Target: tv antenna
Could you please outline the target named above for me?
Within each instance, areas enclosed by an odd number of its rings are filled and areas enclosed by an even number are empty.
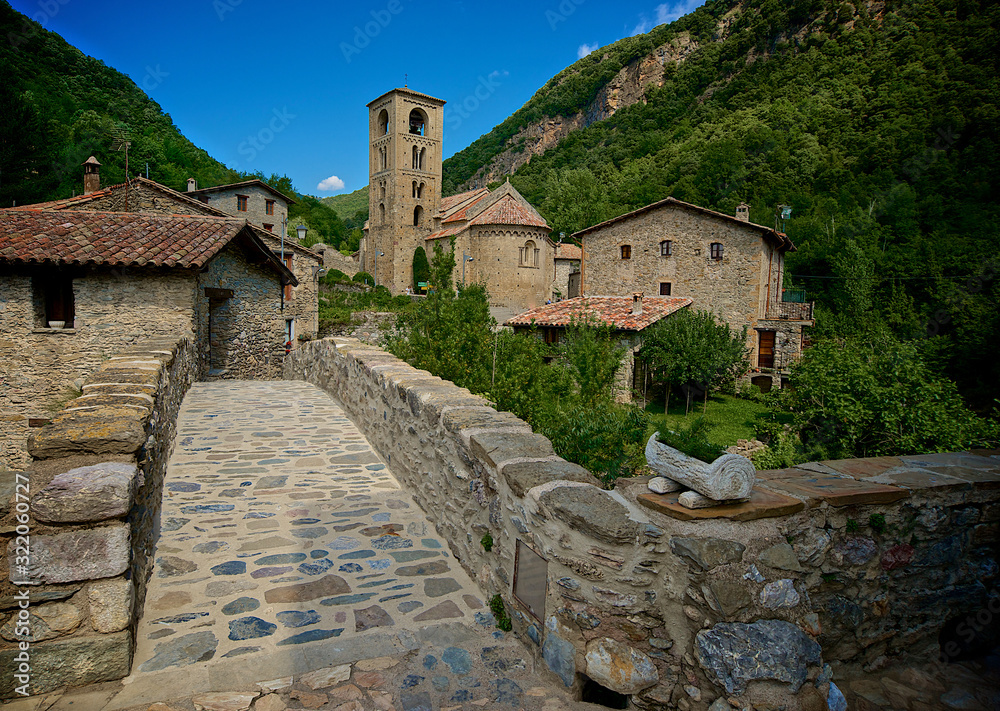
[[[118,126],[112,136],[113,137],[112,148],[119,151],[124,149],[125,155],[125,211],[128,212],[129,165],[128,164],[128,151],[131,145],[129,130],[126,126]]]

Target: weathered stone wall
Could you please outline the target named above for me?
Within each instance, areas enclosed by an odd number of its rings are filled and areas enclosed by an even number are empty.
[[[15,669],[19,642],[28,642],[31,670],[30,694],[40,694],[62,686],[87,684],[124,677],[129,674],[134,632],[152,562],[149,556],[156,538],[163,479],[174,435],[176,417],[183,397],[198,373],[198,360],[190,336],[174,340],[151,341],[113,356],[83,383],[83,393],[31,438],[29,448],[34,460],[24,477],[29,481],[19,500],[7,485],[0,515],[0,535],[6,554],[0,565],[0,665],[0,698],[10,698],[19,684],[8,671]],[[29,637],[16,630],[21,598],[27,593]],[[29,561],[22,568],[18,547],[26,545],[17,526],[28,526]],[[18,513],[18,502],[24,510],[25,489],[30,498],[26,513]]]
[[[211,348],[202,348],[200,353],[202,373],[228,379],[272,379],[279,376],[284,352],[283,320],[280,305],[280,285],[272,272],[250,262],[235,244],[230,244],[213,259],[206,270],[198,274],[196,324],[199,343],[211,343]],[[211,301],[205,294],[205,288],[231,289],[235,295],[223,302]]]
[[[210,206],[261,227],[271,225],[270,231],[280,237],[283,222],[287,217],[287,202],[261,187],[252,185],[203,194]],[[237,210],[237,198],[240,194],[247,196],[247,211],[241,211]],[[274,214],[270,215],[266,214],[266,200],[274,200]]]
[[[29,418],[48,419],[68,399],[78,394],[82,379],[97,369],[104,359],[125,348],[150,338],[173,337],[190,332],[194,307],[194,274],[180,270],[87,268],[81,270],[73,281],[76,321],[70,328],[51,329],[42,323],[41,311],[34,302],[32,278],[46,279],[46,271],[0,272],[0,446],[0,467],[22,469],[29,461],[26,449]]]
[[[316,338],[318,331],[318,269],[323,265],[323,258],[318,254],[297,244],[297,238],[293,237],[291,242],[286,238],[284,248],[286,254],[291,256],[291,270],[299,283],[295,286],[290,286],[290,298],[284,300],[279,318],[279,325],[283,332],[285,319],[294,318],[296,337],[301,336],[307,339]],[[282,244],[279,238],[263,233],[257,233],[280,259],[281,258]]]
[[[569,285],[570,275],[579,271],[579,260],[555,259],[553,268],[554,276],[551,287],[551,291],[553,300],[570,298],[570,289]],[[654,296],[657,294],[650,294]]]
[[[809,465],[799,470],[763,473],[751,503],[733,513],[703,520],[648,499],[645,480],[623,480],[614,491],[602,490],[588,471],[555,456],[550,442],[513,415],[495,411],[481,398],[357,341],[330,339],[307,344],[285,362],[285,377],[309,380],[334,395],[447,539],[455,555],[488,594],[502,594],[517,630],[531,640],[546,667],[568,686],[579,685],[583,675],[632,698],[638,706],[705,711],[716,698],[736,696],[752,704],[793,709],[820,708],[841,665],[881,664],[885,654],[932,649],[944,620],[986,604],[986,586],[996,579],[997,529],[1000,525],[1000,458],[970,454]],[[546,572],[514,597],[515,556],[530,560],[537,553]],[[489,552],[480,541],[488,532],[494,541]],[[864,477],[884,478],[887,487]]]
[[[731,220],[699,213],[673,205],[664,205],[584,235],[583,291],[586,296],[629,296],[638,290],[651,297],[660,295],[660,283],[671,283],[670,296],[692,298],[695,309],[711,311],[738,332],[745,326],[749,328],[747,344],[752,350],[752,362],[757,363],[758,338],[753,329],[767,314],[768,295],[772,302],[780,301],[783,276],[783,259],[778,250],[764,240],[759,229]],[[723,244],[723,259],[711,259],[710,245],[716,242]],[[671,255],[661,256],[660,243],[664,240],[672,240]],[[622,245],[631,247],[631,259],[621,259]],[[788,345],[779,360],[795,357]],[[801,323],[793,326],[801,333]],[[794,339],[796,347],[801,339]]]

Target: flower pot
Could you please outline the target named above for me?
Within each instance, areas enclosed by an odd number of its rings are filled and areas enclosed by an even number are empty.
[[[48,327],[54,329],[61,329],[65,327],[66,323],[65,321],[48,321]]]

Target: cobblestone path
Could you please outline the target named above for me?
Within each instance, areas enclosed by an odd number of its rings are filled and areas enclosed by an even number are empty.
[[[497,631],[477,589],[416,505],[333,400],[315,386],[297,382],[216,382],[195,384],[184,401],[165,482],[159,541],[138,632],[132,675],[115,704],[119,708],[170,697],[163,689],[181,683],[188,692],[237,690],[264,680],[387,654],[411,661],[400,665],[401,679],[384,690],[406,709],[409,697],[455,703],[504,700],[506,708],[523,703],[528,683],[507,680],[491,691],[490,680],[475,676],[475,666],[497,678],[532,675],[531,661],[513,638]],[[437,658],[449,662],[435,670]]]

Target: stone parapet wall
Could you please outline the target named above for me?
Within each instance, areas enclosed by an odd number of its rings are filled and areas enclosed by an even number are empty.
[[[0,535],[6,554],[0,566],[0,647],[0,699],[13,697],[20,682],[5,671],[15,669],[20,642],[28,642],[31,669],[30,694],[40,694],[62,686],[74,686],[121,678],[130,672],[134,632],[152,565],[151,554],[156,540],[163,481],[181,401],[198,374],[198,358],[190,337],[146,342],[107,360],[83,382],[82,393],[28,440],[33,461],[20,480],[29,482],[18,498],[12,487],[4,486],[0,512]],[[22,566],[24,527],[28,526],[28,563]],[[26,519],[23,515],[25,492],[31,496]],[[29,637],[17,629],[19,621],[31,629]],[[21,611],[25,591],[28,595],[26,612]]]
[[[454,554],[488,595],[501,594],[517,631],[530,640],[541,664],[569,687],[581,687],[586,677],[644,707],[706,711],[715,700],[734,696],[752,704],[791,709],[823,708],[837,675],[847,667],[878,666],[899,650],[931,651],[946,620],[985,609],[997,575],[997,530],[1000,525],[1000,458],[989,453],[822,463],[761,474],[751,502],[725,511],[690,513],[668,497],[648,493],[643,479],[621,480],[614,491],[603,490],[588,471],[555,455],[550,442],[513,415],[494,410],[485,400],[381,351],[346,338],[307,343],[285,361],[285,378],[314,382],[336,398],[450,543]]]

